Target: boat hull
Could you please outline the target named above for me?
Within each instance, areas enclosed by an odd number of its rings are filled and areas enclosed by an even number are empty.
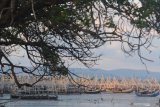
[[[148,93],[146,92],[147,93],[139,92],[135,92],[136,95],[140,97],[155,97],[159,95],[159,91],[155,91],[153,92]]]
[[[83,93],[90,94],[97,94],[101,92],[100,90],[91,90],[93,91],[88,90],[90,91],[86,91]]]
[[[127,89],[123,90],[112,90],[113,93],[129,93],[133,92],[133,89]]]
[[[24,100],[22,99],[26,100],[24,99],[29,100],[37,100],[46,99],[57,100],[58,98],[58,96],[56,95],[11,95],[11,98],[14,99],[20,99]]]

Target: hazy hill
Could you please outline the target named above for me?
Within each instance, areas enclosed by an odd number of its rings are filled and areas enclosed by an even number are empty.
[[[138,70],[128,69],[124,69],[108,70],[96,69],[80,68],[70,68],[70,71],[78,75],[93,76],[101,77],[103,75],[105,77],[109,76],[112,77],[114,76],[119,77],[138,77],[143,78],[148,77],[152,77],[156,78],[160,80],[160,72],[150,72],[152,71],[147,72],[146,70]],[[16,73],[20,73],[22,71],[19,69],[15,69]],[[23,76],[23,73],[22,74]]]
[[[140,70],[126,69],[122,69],[110,70],[94,69],[76,68],[72,68],[70,69],[71,71],[72,72],[79,75],[85,75],[101,77],[103,75],[105,77],[109,76],[111,77],[115,76],[122,77],[138,77],[142,78],[149,77],[153,77],[159,79],[160,79],[160,72],[150,72],[152,71],[147,72],[146,70]]]

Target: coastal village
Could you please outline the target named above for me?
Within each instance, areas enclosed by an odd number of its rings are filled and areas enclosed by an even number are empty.
[[[106,94],[113,95],[113,96],[118,93],[118,95],[120,94],[121,96],[126,94],[129,95],[134,95],[138,97],[155,97],[159,95],[160,89],[160,84],[159,80],[156,79],[151,77],[149,78],[143,78],[133,77],[129,78],[115,77],[108,77],[100,76],[102,77],[92,76],[81,76],[83,77],[77,76],[68,77],[66,76],[54,76],[56,77],[51,76],[47,76],[45,77],[40,81],[31,87],[24,86],[20,88],[18,88],[14,81],[12,77],[5,75],[0,75],[0,98],[3,99],[10,101],[18,101],[23,100],[27,101],[36,100],[56,100],[56,102],[60,98],[57,96],[72,95],[76,95],[95,94],[99,95],[102,94]],[[38,78],[33,76],[28,76],[22,75],[17,77],[17,78],[20,82],[21,83],[32,83],[39,79]],[[4,102],[0,104],[0,107],[5,107],[5,102]],[[5,98],[6,95],[9,95],[8,99]],[[134,104],[131,101],[130,105]],[[101,98],[101,101],[103,101],[103,98]],[[93,101],[97,101],[99,100],[95,100]]]
[[[38,92],[39,90],[48,92],[52,92],[58,94],[74,94],[89,93],[91,92],[96,93],[100,92],[115,93],[130,93],[134,91],[141,90],[160,90],[160,85],[159,80],[158,80],[154,78],[147,78],[143,79],[135,77],[131,78],[109,77],[106,78],[102,76],[102,77],[99,78],[95,76],[95,77],[86,76],[82,77],[73,77],[72,79],[68,79],[70,78],[64,76],[58,77],[45,77],[39,82],[32,87],[23,87],[20,89],[17,87],[13,79],[8,76],[4,75],[1,75],[0,78],[0,87],[1,93],[15,93],[19,91],[17,90],[22,90],[26,92],[29,91],[27,92],[31,91],[31,89]],[[36,77],[23,76],[19,76],[18,79],[20,82],[25,83],[23,82],[31,83],[37,79]]]

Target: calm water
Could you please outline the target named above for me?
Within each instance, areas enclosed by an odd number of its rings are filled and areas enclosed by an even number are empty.
[[[58,101],[46,100],[12,100],[4,105],[6,105],[6,107],[160,107],[158,104],[157,104],[160,98],[160,96],[156,97],[137,97],[134,93],[130,94],[110,94],[103,93],[99,94],[90,94],[72,95],[59,95],[59,99]],[[4,100],[2,101],[1,99],[1,102],[5,102]]]

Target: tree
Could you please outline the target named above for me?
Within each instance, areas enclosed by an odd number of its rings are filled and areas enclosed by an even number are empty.
[[[136,51],[140,57],[142,61],[147,59],[141,55],[141,48],[145,48],[148,49],[154,36],[152,34],[153,31],[159,34],[159,24],[160,26],[159,13],[160,15],[159,9],[160,7],[159,0],[140,0],[140,4],[133,3],[135,1],[121,0],[0,0],[0,56],[1,72],[5,74],[12,74],[16,83],[20,87],[26,85],[31,86],[47,75],[53,76],[56,75],[66,75],[70,74],[69,70],[65,65],[65,61],[62,59],[67,58],[73,60],[79,61],[86,66],[88,66],[98,60],[99,56],[95,56],[92,50],[101,46],[107,42],[117,41],[122,43],[122,50],[126,53],[130,55]],[[16,64],[12,61],[10,57],[14,57],[14,53],[19,49],[24,51],[28,59],[31,63],[32,67],[28,67]],[[34,83],[20,83],[17,78],[16,69],[20,69],[24,73],[31,75],[37,76],[40,78]]]

